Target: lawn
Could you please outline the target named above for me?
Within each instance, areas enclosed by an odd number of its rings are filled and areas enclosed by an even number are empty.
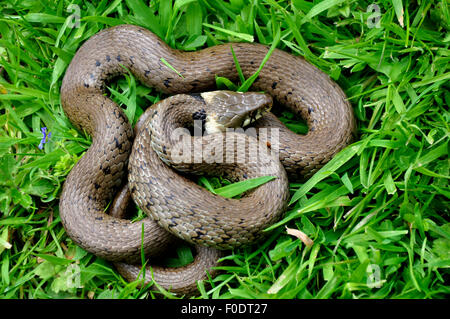
[[[278,48],[303,57],[331,76],[346,92],[358,122],[358,139],[306,182],[290,181],[291,202],[284,218],[272,227],[267,239],[256,245],[228,252],[220,274],[210,281],[210,285],[199,284],[199,298],[448,298],[450,294],[449,146],[450,10],[447,1],[380,0],[376,2],[348,0],[305,1],[245,0],[195,0],[159,1],[128,0],[102,1],[46,1],[8,0],[0,3],[0,298],[160,298],[161,294],[125,281],[109,263],[77,247],[66,234],[59,216],[59,198],[66,175],[91,144],[90,136],[75,130],[62,110],[59,93],[62,77],[76,50],[89,37],[106,27],[127,23],[143,26],[157,34],[172,47],[184,50],[194,50],[230,41],[255,42],[271,45],[276,39]],[[164,97],[154,89],[143,86],[131,76],[125,76],[109,86],[108,94],[121,104],[134,122],[145,108]],[[188,248],[181,247],[174,254],[172,263],[188,262],[192,257]],[[311,246],[288,234],[286,228],[302,230],[313,242]],[[283,118],[294,130],[303,125],[286,111]],[[45,127],[47,138],[42,140]]]

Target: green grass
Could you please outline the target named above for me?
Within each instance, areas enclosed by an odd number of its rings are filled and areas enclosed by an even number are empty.
[[[74,129],[62,111],[59,98],[59,89],[64,71],[80,44],[101,29],[123,23],[139,24],[153,31],[173,47],[189,51],[231,41],[251,41],[271,45],[278,34],[277,47],[304,57],[335,79],[344,90],[353,106],[358,122],[358,140],[338,155],[307,182],[291,181],[291,203],[284,219],[272,227],[273,231],[265,241],[254,246],[230,252],[219,276],[211,280],[212,288],[200,286],[201,298],[449,298],[450,292],[449,158],[449,110],[450,10],[447,1],[378,1],[379,22],[370,1],[335,0],[315,1],[233,0],[226,2],[216,0],[152,1],[150,5],[142,0],[112,1],[43,1],[7,0],[0,3],[0,243],[0,297],[5,298],[137,298],[157,296],[153,292],[124,281],[110,264],[78,248],[66,234],[60,222],[58,200],[65,177],[90,144],[90,138]],[[123,104],[129,118],[134,122],[147,106],[163,97],[158,93],[135,82],[132,77],[124,77],[111,86],[110,95]],[[310,248],[286,233],[286,227],[303,231],[315,242]],[[70,3],[79,4],[81,19],[75,29],[69,8]],[[41,127],[47,127],[52,135],[41,151],[38,147],[42,137]],[[186,250],[179,249],[180,260],[186,260]],[[285,114],[291,126],[296,127],[296,121]]]

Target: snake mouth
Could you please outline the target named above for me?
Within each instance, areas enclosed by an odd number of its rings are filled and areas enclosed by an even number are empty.
[[[244,113],[240,114],[235,114],[224,124],[223,118],[221,118],[219,114],[216,113],[210,114],[206,117],[205,130],[207,133],[222,132],[226,131],[228,127],[229,128],[247,127],[249,125],[255,122],[266,114],[271,110],[271,104],[248,112],[244,115]]]
[[[266,114],[271,110],[271,105],[268,105],[264,107],[250,112],[248,115],[248,116],[244,121],[243,120],[242,127],[245,127],[255,122]]]

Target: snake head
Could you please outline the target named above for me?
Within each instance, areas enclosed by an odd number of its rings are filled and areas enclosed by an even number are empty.
[[[202,93],[200,94],[210,110],[207,115],[205,127],[208,133],[218,132],[222,132],[229,128],[243,127],[252,123],[270,111],[273,103],[271,96],[263,93],[249,92],[244,93],[222,90],[224,91],[215,91]]]

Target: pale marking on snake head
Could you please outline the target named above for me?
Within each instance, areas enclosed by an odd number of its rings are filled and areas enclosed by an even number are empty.
[[[223,125],[217,122],[216,117],[214,116],[208,116],[205,125],[205,129],[208,134],[219,133],[224,132],[226,131],[226,127]]]
[[[272,98],[265,94],[253,92],[247,92],[245,93],[229,91],[214,91],[200,94],[206,104],[210,106],[212,111],[209,112],[207,116],[205,126],[206,132],[211,133],[223,132],[228,128],[244,127],[260,118],[270,110],[272,106]]]

